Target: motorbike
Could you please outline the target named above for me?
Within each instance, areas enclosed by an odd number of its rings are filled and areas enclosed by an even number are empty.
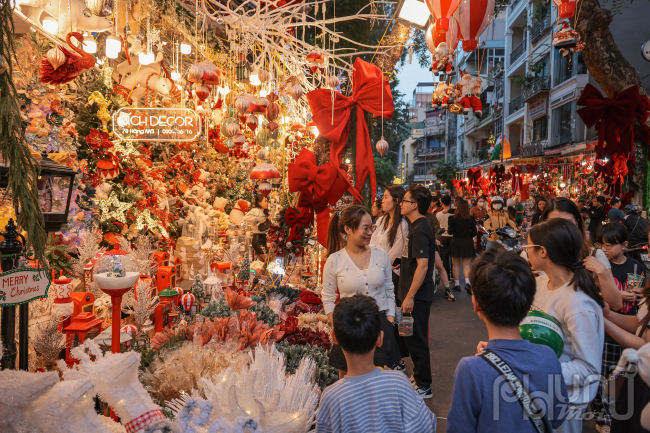
[[[487,230],[483,226],[485,218],[477,219],[477,234],[475,244],[475,249],[477,254],[479,254],[486,249],[483,240],[483,236],[487,234]]]
[[[478,225],[479,233],[483,232],[484,233],[481,237],[481,242],[483,250],[485,251],[489,234],[493,232],[501,236],[503,238],[495,241],[509,251],[514,251],[518,253],[522,252],[521,242],[523,238],[520,232],[513,228],[508,226],[491,231],[486,229],[481,225]]]
[[[642,263],[645,269],[646,274],[650,273],[650,264],[648,246],[647,244],[640,244],[627,248],[624,252],[625,255]]]

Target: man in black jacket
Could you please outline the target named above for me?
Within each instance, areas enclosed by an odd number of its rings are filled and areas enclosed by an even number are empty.
[[[622,223],[627,229],[629,237],[629,247],[635,246],[641,244],[648,244],[648,221],[640,215],[641,210],[638,206],[628,205],[625,209],[626,216]]]
[[[607,217],[605,210],[605,203],[606,201],[604,196],[599,196],[593,201],[592,205],[593,207],[586,212],[590,219],[588,230],[590,233],[592,242],[596,242],[596,235],[599,228],[600,228]]]

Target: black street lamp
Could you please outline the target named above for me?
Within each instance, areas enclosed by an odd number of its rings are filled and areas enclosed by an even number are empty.
[[[73,188],[74,178],[77,173],[69,167],[59,164],[47,157],[47,154],[43,151],[40,163],[40,175],[37,183],[39,198],[39,203],[44,219],[44,228],[46,232],[54,232],[59,230],[67,224]],[[8,166],[0,166],[0,188],[6,188],[8,185]],[[21,209],[16,209],[16,215],[20,214]]]

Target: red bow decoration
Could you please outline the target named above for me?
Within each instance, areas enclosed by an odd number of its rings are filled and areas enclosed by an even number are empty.
[[[357,191],[352,188],[343,170],[335,167],[331,161],[319,167],[315,156],[310,150],[303,148],[294,163],[288,163],[288,180],[290,193],[301,191],[301,207],[305,209],[310,208],[318,214],[317,223],[318,242],[325,247],[326,243],[329,221],[329,211],[323,203],[335,204],[349,188],[355,197],[360,201],[363,200]]]
[[[596,148],[597,158],[601,158],[615,154],[630,154],[633,148],[634,136],[634,120],[638,120],[644,130],[640,135],[642,139],[647,136],[649,128],[645,124],[649,114],[650,102],[646,96],[640,97],[638,86],[633,86],[619,93],[615,92],[612,98],[604,97],[600,91],[591,84],[587,83],[576,105],[585,106],[577,111],[587,127],[597,127],[599,138]],[[607,144],[607,152],[604,151],[605,140]],[[650,144],[646,141],[646,145]]]
[[[528,173],[533,173],[537,170],[538,166],[537,164],[527,164],[526,167]]]
[[[365,115],[365,111],[391,120],[394,109],[390,85],[379,68],[357,57],[354,64],[354,71],[352,76],[353,90],[351,97],[347,97],[337,92],[332,92],[327,89],[317,89],[306,94],[313,115],[312,119],[316,124],[320,133],[332,142],[330,153],[330,162],[333,167],[340,170],[341,165],[340,161],[348,139],[352,107],[357,104],[356,159],[356,171],[357,175],[356,190],[360,192],[368,176],[370,177],[371,197],[376,197],[376,180],[372,146],[370,140]]]
[[[481,175],[482,171],[481,168],[470,168],[467,172],[467,176],[469,180],[469,186],[471,190],[475,193],[480,189],[479,182],[480,177],[481,179]]]
[[[285,220],[287,224],[291,229],[287,241],[292,242],[296,238],[298,230],[303,227],[308,227],[312,224],[313,220],[313,213],[306,209],[302,209],[299,214],[294,208],[288,208],[285,213]]]

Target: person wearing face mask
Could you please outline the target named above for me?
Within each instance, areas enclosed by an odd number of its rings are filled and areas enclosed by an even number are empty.
[[[485,218],[487,214],[486,205],[485,207],[486,202],[486,198],[483,196],[479,197],[476,202],[476,205],[471,208],[470,211],[470,215],[477,219],[477,220]]]
[[[491,205],[491,210],[487,213],[487,217],[484,223],[484,227],[493,233],[488,236],[487,249],[494,247],[498,245],[497,240],[501,240],[501,236],[495,233],[497,229],[509,226],[516,229],[516,223],[511,219],[506,210],[502,209],[504,205],[502,197],[496,196],[492,198]]]

